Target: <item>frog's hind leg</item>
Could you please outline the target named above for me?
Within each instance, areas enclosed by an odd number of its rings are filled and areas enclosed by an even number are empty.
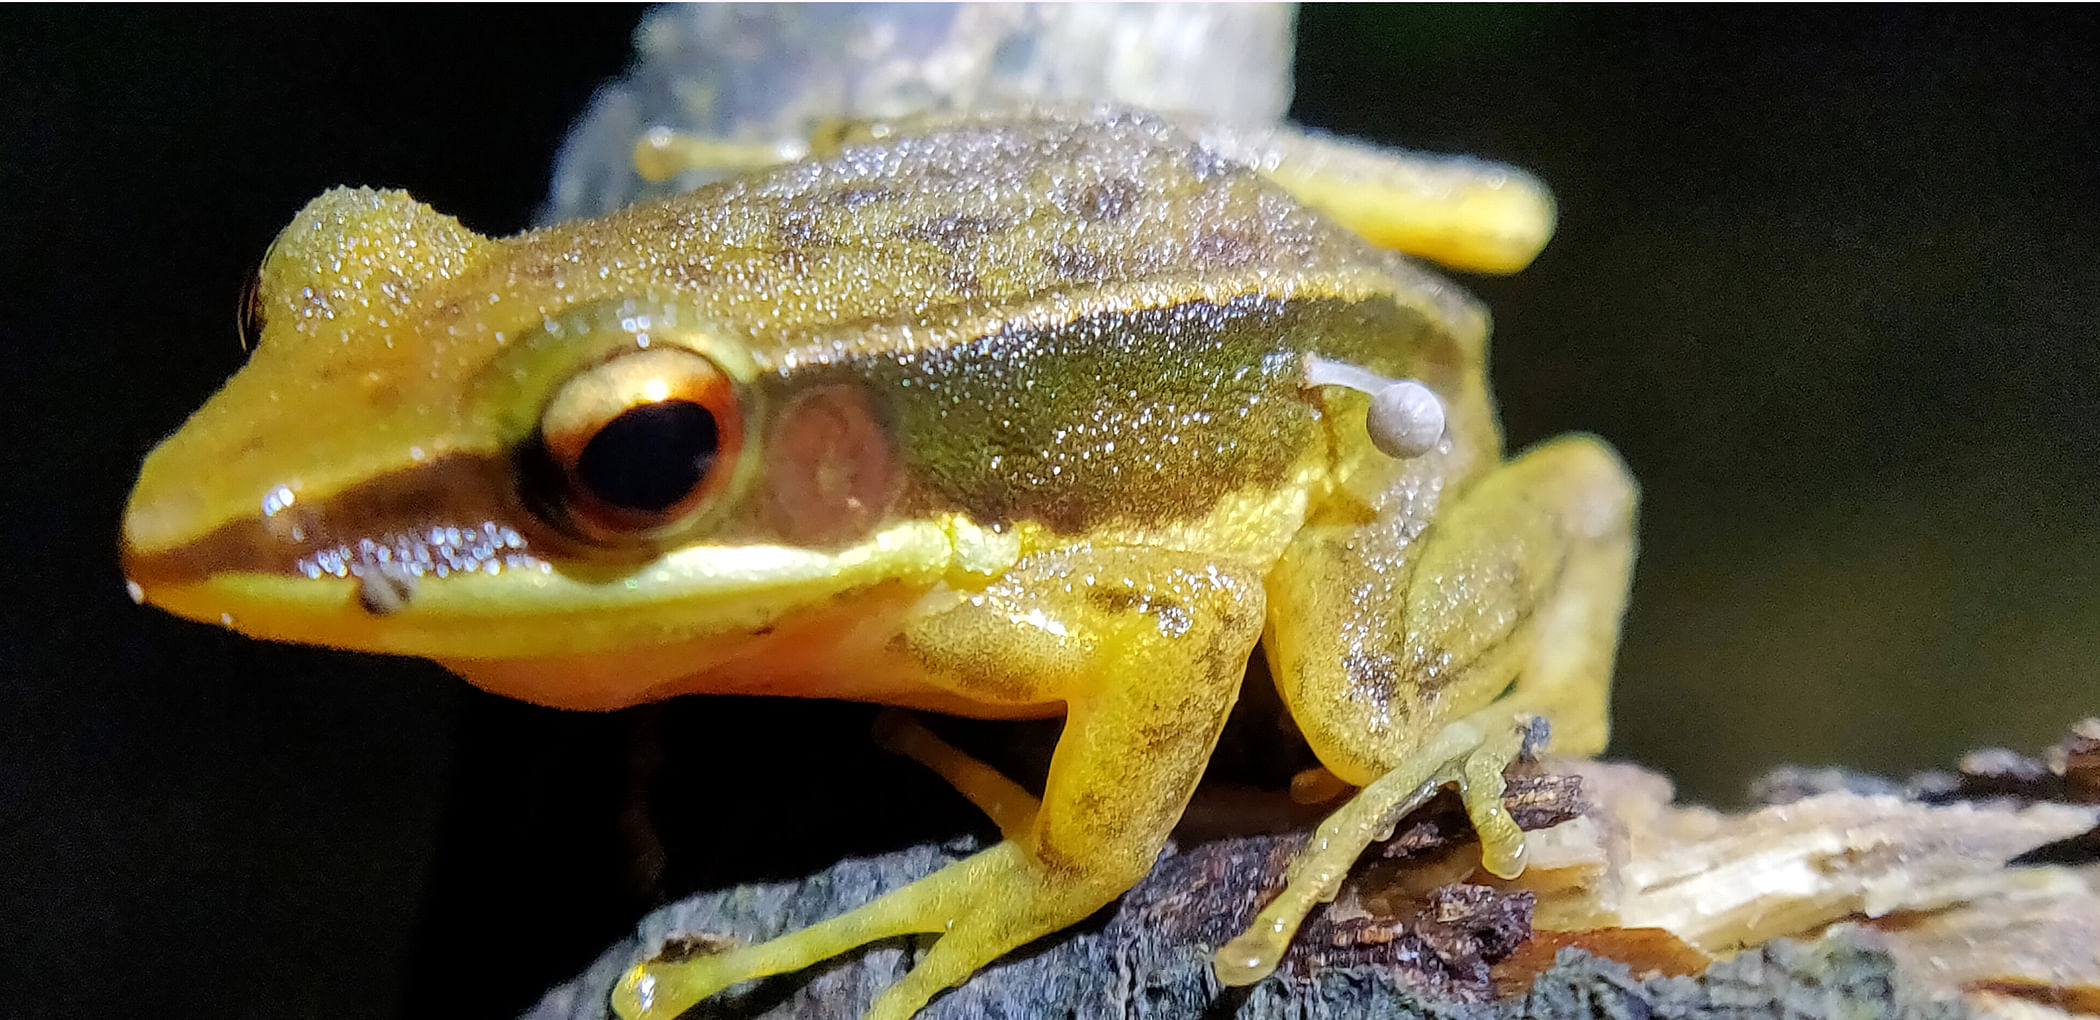
[[[1278,689],[1325,768],[1362,790],[1329,819],[1291,867],[1286,887],[1248,931],[1219,952],[1218,975],[1229,984],[1252,983],[1272,970],[1306,912],[1331,897],[1361,849],[1441,786],[1455,782],[1482,843],[1483,864],[1492,872],[1510,877],[1522,870],[1523,836],[1501,807],[1501,772],[1518,754],[1531,716],[1550,720],[1556,750],[1587,755],[1601,750],[1607,735],[1608,681],[1632,563],[1633,484],[1615,454],[1594,439],[1570,436],[1545,445],[1477,480],[1419,533],[1420,513],[1378,512],[1369,522],[1314,523],[1301,533],[1267,582],[1272,606],[1266,643]]]
[[[1383,147],[1288,125],[1259,127],[1219,124],[1192,124],[1191,129],[1205,146],[1259,171],[1303,203],[1326,214],[1380,246],[1427,258],[1453,268],[1488,273],[1512,273],[1529,264],[1550,240],[1557,218],[1551,192],[1534,176],[1518,168],[1469,157],[1439,155]]]

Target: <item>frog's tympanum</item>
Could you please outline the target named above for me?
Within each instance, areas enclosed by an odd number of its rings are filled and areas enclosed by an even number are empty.
[[[1468,296],[1367,237],[1461,263],[1502,228],[1466,213],[1408,243],[1406,211],[1379,210],[1377,185],[1288,164],[1255,169],[1170,124],[1137,114],[958,120],[886,135],[609,216],[490,240],[398,192],[335,189],[312,202],[276,240],[260,273],[262,333],[250,362],[146,461],[123,523],[124,569],[145,602],[259,637],[433,658],[486,689],[545,705],[602,710],[702,691],[844,698],[985,718],[1063,717],[1066,723],[1040,797],[917,734],[891,732],[996,819],[1005,841],[836,918],[757,946],[636,966],[613,995],[623,1015],[667,1018],[731,983],[808,966],[879,938],[936,933],[914,970],[878,997],[868,1016],[899,1020],[1013,948],[1086,917],[1144,876],[1191,796],[1259,641],[1295,724],[1332,777],[1361,789],[1324,824],[1250,931],[1217,950],[1226,984],[1258,981],[1372,835],[1440,785],[1457,783],[1494,873],[1520,871],[1524,839],[1500,808],[1501,773],[1534,718],[1549,719],[1556,750],[1593,754],[1606,740],[1606,690],[1632,555],[1633,485],[1614,454],[1593,438],[1560,438],[1506,460],[1484,376],[1487,316]],[[1534,201],[1530,243],[1542,242],[1551,208]]]

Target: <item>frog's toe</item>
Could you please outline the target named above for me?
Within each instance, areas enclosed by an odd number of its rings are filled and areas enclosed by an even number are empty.
[[[670,1020],[729,984],[720,957],[705,957],[691,960],[644,962],[631,967],[616,984],[611,996],[612,1010],[622,1020]]]
[[[1213,968],[1222,985],[1251,985],[1274,972],[1303,920],[1317,904],[1332,901],[1353,864],[1371,842],[1389,837],[1398,821],[1425,802],[1446,783],[1457,783],[1464,806],[1483,846],[1483,866],[1498,877],[1514,878],[1524,870],[1524,835],[1502,803],[1504,769],[1525,751],[1528,736],[1541,732],[1530,721],[1493,709],[1443,727],[1435,737],[1363,789],[1325,820],[1288,867],[1285,887],[1258,912],[1246,930],[1217,950]]]
[[[949,988],[960,984],[978,969],[996,959],[1012,947],[1003,945],[1008,940],[986,939],[985,925],[973,924],[966,920],[934,942],[908,973],[878,994],[861,1020],[910,1020],[936,996]]]
[[[1536,729],[1527,719],[1522,726],[1490,731],[1478,746],[1467,755],[1459,771],[1458,784],[1461,800],[1481,845],[1483,869],[1500,878],[1513,880],[1524,872],[1526,847],[1524,835],[1504,804],[1504,772],[1524,751],[1527,735]]]

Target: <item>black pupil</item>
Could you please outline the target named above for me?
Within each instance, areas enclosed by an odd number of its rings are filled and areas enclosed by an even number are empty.
[[[689,496],[705,477],[718,450],[718,434],[713,414],[697,403],[673,400],[638,406],[624,412],[602,427],[586,444],[576,464],[576,477],[595,497],[610,506],[637,512],[659,513],[670,509]]]

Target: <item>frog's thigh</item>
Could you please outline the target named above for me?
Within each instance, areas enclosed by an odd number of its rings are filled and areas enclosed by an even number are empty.
[[[1479,479],[1408,548],[1407,531],[1386,520],[1308,528],[1268,579],[1271,600],[1269,654],[1282,697],[1323,765],[1354,786],[1367,784],[1398,766],[1443,723],[1488,706],[1544,715],[1552,722],[1555,749],[1592,754],[1604,745],[1609,677],[1632,559],[1633,484],[1616,455],[1595,439],[1577,436],[1553,440]]]
[[[900,644],[923,665],[926,681],[981,700],[1067,701],[1068,715],[1040,804],[1025,832],[841,916],[759,945],[712,957],[635,967],[615,991],[614,1006],[625,1017],[671,1017],[698,1000],[740,980],[799,969],[876,939],[910,933],[943,933],[908,975],[879,996],[867,1016],[881,1020],[905,1020],[939,992],[1026,941],[1074,923],[1120,894],[1146,873],[1186,804],[1228,714],[1262,619],[1263,593],[1257,573],[1169,552],[1109,549],[1045,556],[1024,563],[991,588],[912,624]]]
[[[1270,973],[1308,910],[1331,897],[1361,850],[1445,783],[1456,783],[1481,840],[1484,865],[1508,877],[1522,870],[1523,835],[1502,809],[1502,771],[1521,749],[1520,717],[1540,714],[1553,723],[1556,748],[1583,754],[1601,750],[1607,734],[1608,681],[1632,561],[1633,484],[1615,454],[1594,439],[1569,437],[1544,445],[1476,483],[1455,506],[1440,513],[1418,549],[1407,548],[1408,529],[1391,520],[1313,530],[1299,538],[1271,578],[1270,656],[1282,695],[1323,765],[1364,790],[1333,814],[1289,868],[1286,887],[1217,958],[1218,975],[1226,984],[1248,984]]]

